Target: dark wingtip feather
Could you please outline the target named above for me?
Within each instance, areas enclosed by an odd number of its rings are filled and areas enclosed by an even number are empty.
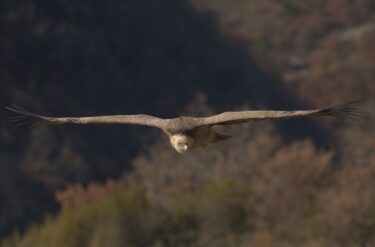
[[[357,100],[355,101],[354,101],[342,104],[334,105],[324,108],[321,109],[318,113],[323,115],[326,116],[332,116],[341,118],[345,118],[357,121],[362,121],[369,117],[369,113],[357,107],[355,107],[355,105],[363,102],[363,100]]]
[[[5,109],[17,114],[17,115],[10,118],[10,122],[19,126],[25,125],[29,125],[30,127],[34,127],[46,124],[48,124],[48,120],[46,117],[33,113],[30,112],[16,105],[12,104],[11,107],[5,105]]]

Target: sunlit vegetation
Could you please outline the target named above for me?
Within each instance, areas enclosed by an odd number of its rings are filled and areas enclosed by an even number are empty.
[[[198,150],[184,157],[169,151],[169,146],[163,141],[155,143],[146,153],[141,155],[133,161],[134,169],[122,179],[101,184],[92,183],[87,186],[75,185],[57,194],[57,198],[62,206],[61,212],[56,216],[48,217],[42,225],[30,227],[25,236],[15,234],[5,239],[2,246],[6,247],[53,246],[175,246],[246,246],[251,245],[274,246],[284,245],[307,246],[370,246],[375,243],[373,231],[375,227],[375,197],[372,178],[375,174],[374,154],[371,150],[374,144],[373,140],[364,140],[359,144],[352,144],[348,141],[337,145],[345,150],[354,149],[349,158],[345,158],[347,154],[337,155],[344,150],[319,150],[308,140],[297,141],[285,146],[271,123],[257,124],[232,128],[226,130],[237,137],[230,141],[205,150]]]

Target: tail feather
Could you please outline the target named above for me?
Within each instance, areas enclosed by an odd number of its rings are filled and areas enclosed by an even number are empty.
[[[214,136],[211,140],[211,141],[209,142],[214,143],[221,141],[227,140],[228,139],[232,137],[229,135],[221,134],[216,132],[215,131]]]

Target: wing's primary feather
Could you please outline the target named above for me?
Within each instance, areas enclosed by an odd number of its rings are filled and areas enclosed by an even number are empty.
[[[205,118],[201,120],[202,125],[208,125],[212,126],[219,125],[227,125],[234,124],[243,123],[255,120],[278,119],[285,119],[303,117],[327,116],[342,117],[351,119],[356,120],[360,120],[366,116],[365,112],[357,108],[352,105],[361,101],[352,102],[340,105],[335,105],[328,107],[318,109],[310,110],[286,111],[248,111],[226,112],[220,114]]]
[[[25,124],[33,126],[44,125],[76,124],[129,124],[142,125],[156,127],[164,129],[167,120],[143,114],[129,115],[118,115],[102,116],[80,117],[48,117],[33,113],[23,109],[13,104],[12,107],[4,107],[7,109],[18,114],[18,116],[12,117],[10,121],[20,124]]]

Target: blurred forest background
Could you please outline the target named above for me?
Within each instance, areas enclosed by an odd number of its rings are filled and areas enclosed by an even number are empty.
[[[375,125],[373,120],[358,122],[329,119],[309,119],[274,122],[260,122],[224,128],[223,132],[235,136],[228,141],[182,156],[172,150],[167,139],[157,130],[134,126],[65,126],[29,129],[15,127],[8,123],[11,113],[0,110],[0,244],[5,247],[60,246],[64,247],[135,246],[308,246],[375,246]],[[0,8],[0,105],[15,104],[45,115],[69,116],[146,113],[166,117],[188,114],[199,116],[236,109],[305,109],[364,98],[363,109],[375,114],[375,0],[157,0],[153,1],[135,0],[83,1],[58,0],[24,1],[1,0]]]

